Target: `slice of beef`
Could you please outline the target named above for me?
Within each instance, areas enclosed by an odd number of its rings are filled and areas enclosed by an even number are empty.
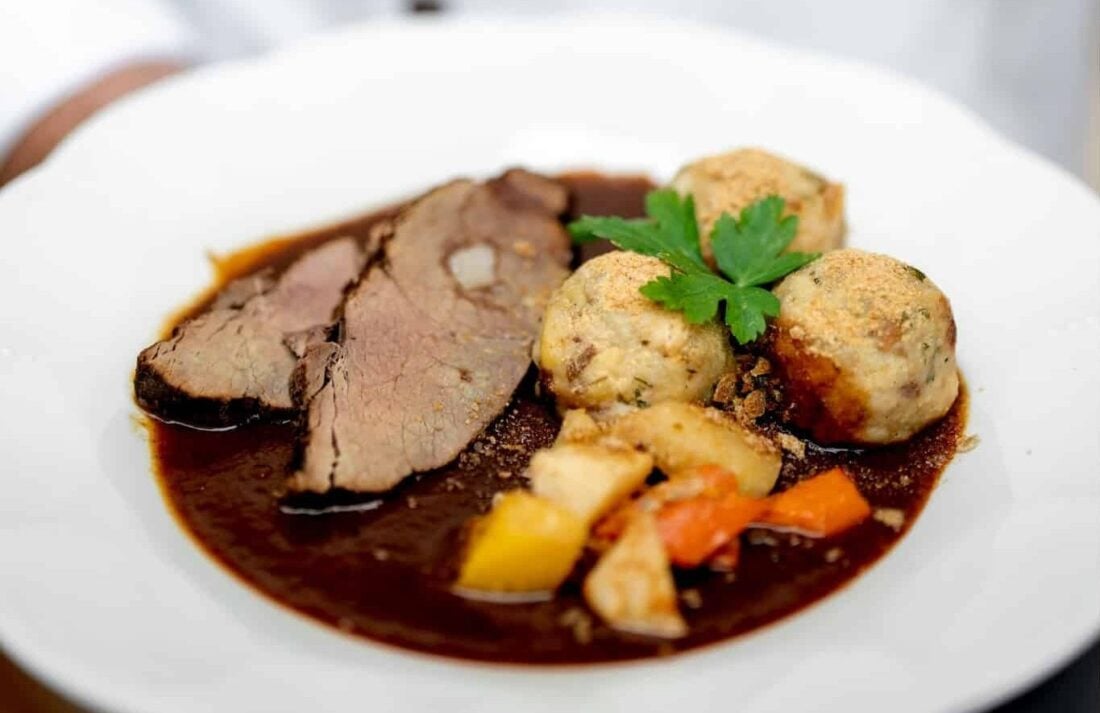
[[[332,322],[347,287],[358,277],[366,260],[364,249],[351,237],[332,240],[306,252],[277,277],[265,271],[230,283],[215,299],[210,310],[178,326],[171,338],[148,347],[138,357],[135,381],[136,400],[142,408],[157,418],[205,428],[229,427],[260,418],[276,420],[294,417],[295,409],[290,392],[290,379],[299,357],[311,342],[318,342],[317,330]]]
[[[305,410],[298,469],[288,484],[292,491],[324,492],[334,488],[365,492],[384,492],[411,473],[433,469],[451,461],[505,406],[529,367],[531,348],[546,299],[565,277],[570,256],[569,239],[557,218],[566,208],[567,192],[554,181],[523,171],[511,171],[490,182],[454,181],[424,196],[396,218],[383,256],[347,295],[336,341],[310,347],[296,372],[293,391]]]

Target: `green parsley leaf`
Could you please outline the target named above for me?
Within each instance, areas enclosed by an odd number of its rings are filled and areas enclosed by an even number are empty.
[[[709,272],[709,268],[701,255],[698,225],[696,221],[694,201],[690,196],[683,199],[672,189],[648,192],[645,200],[646,212],[655,222],[655,226],[664,244],[669,246],[670,251],[688,261],[694,266]]]
[[[717,313],[720,301],[726,298],[730,286],[728,282],[713,274],[689,274],[673,272],[670,276],[657,278],[640,287],[641,294],[669,309],[683,312],[686,319],[691,323],[700,324],[714,319]]]
[[[716,262],[723,273],[739,286],[752,286],[770,283],[817,258],[820,254],[793,253],[781,254],[794,238],[797,231],[798,220],[796,216],[781,217],[786,203],[778,196],[769,196],[746,207],[737,221],[725,213],[716,222],[712,237],[712,246]]]
[[[740,287],[728,296],[726,304],[725,321],[739,344],[746,344],[753,341],[765,332],[766,326],[765,317],[777,317],[780,310],[780,303],[777,297],[768,290],[760,287]]]
[[[641,288],[642,294],[669,309],[682,312],[690,323],[704,323],[715,318],[724,303],[724,319],[738,343],[745,344],[758,338],[766,329],[766,317],[778,316],[780,301],[764,287],[817,258],[820,254],[782,253],[797,233],[797,216],[783,216],[785,201],[777,196],[769,196],[746,207],[736,220],[728,214],[721,215],[711,232],[712,250],[720,272],[713,271],[702,256],[693,200],[690,196],[682,198],[673,190],[657,190],[646,196],[647,219],[628,219],[585,216],[570,224],[569,231],[577,243],[606,238],[621,249],[656,257],[672,267],[671,275],[652,280]]]

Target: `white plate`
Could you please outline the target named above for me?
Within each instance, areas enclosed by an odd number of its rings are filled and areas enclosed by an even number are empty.
[[[972,116],[925,89],[880,71],[785,50],[714,29],[591,18],[575,24],[374,25],[326,37],[264,60],[202,69],[149,90],[92,120],[41,169],[0,193],[0,469],[0,635],[6,650],[74,697],[112,711],[428,710],[525,712],[550,710],[963,711],[989,704],[1028,684],[1079,650],[1100,628],[1100,322],[1100,201],[1080,183],[994,135]],[[893,254],[925,269],[954,300],[961,361],[973,392],[971,428],[982,444],[953,463],[912,532],[879,565],[822,604],[750,636],[673,659],[626,665],[548,670],[489,667],[414,655],[343,637],[259,597],[202,555],[170,518],[158,493],[130,398],[132,361],[169,312],[196,292],[211,276],[203,254],[345,215],[460,174],[485,175],[513,163],[549,170],[578,165],[645,170],[663,178],[691,157],[746,143],[773,148],[847,182],[852,244]]]

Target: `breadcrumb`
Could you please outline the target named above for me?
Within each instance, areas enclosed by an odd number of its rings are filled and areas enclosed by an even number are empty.
[[[969,452],[975,449],[980,444],[980,437],[976,434],[968,434],[960,439],[957,445],[956,452],[961,454]]]
[[[738,394],[738,386],[739,378],[737,372],[727,372],[720,377],[715,387],[712,399],[715,403],[722,405],[729,405],[733,403]]]
[[[587,611],[580,607],[572,607],[563,612],[558,619],[558,623],[562,626],[570,629],[574,638],[577,643],[584,645],[591,642],[593,633],[593,621],[591,616]]]
[[[788,453],[800,460],[805,459],[806,446],[805,442],[792,434],[781,432],[776,435],[775,439],[783,451]]]
[[[896,508],[874,508],[872,515],[874,520],[887,526],[896,531],[900,531],[905,523],[905,515],[904,511]]]
[[[691,588],[683,590],[680,594],[680,598],[684,605],[690,609],[699,609],[702,605],[703,601],[700,592],[696,589]]]

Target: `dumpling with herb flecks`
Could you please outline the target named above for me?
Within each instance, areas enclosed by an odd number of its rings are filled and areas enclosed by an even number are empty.
[[[903,441],[947,413],[958,395],[960,382],[955,358],[956,328],[950,304],[938,287],[921,271],[891,257],[852,249],[831,252],[788,276],[773,291],[782,304],[767,341],[773,365],[779,369],[793,422],[811,433],[819,443],[883,444]]]

